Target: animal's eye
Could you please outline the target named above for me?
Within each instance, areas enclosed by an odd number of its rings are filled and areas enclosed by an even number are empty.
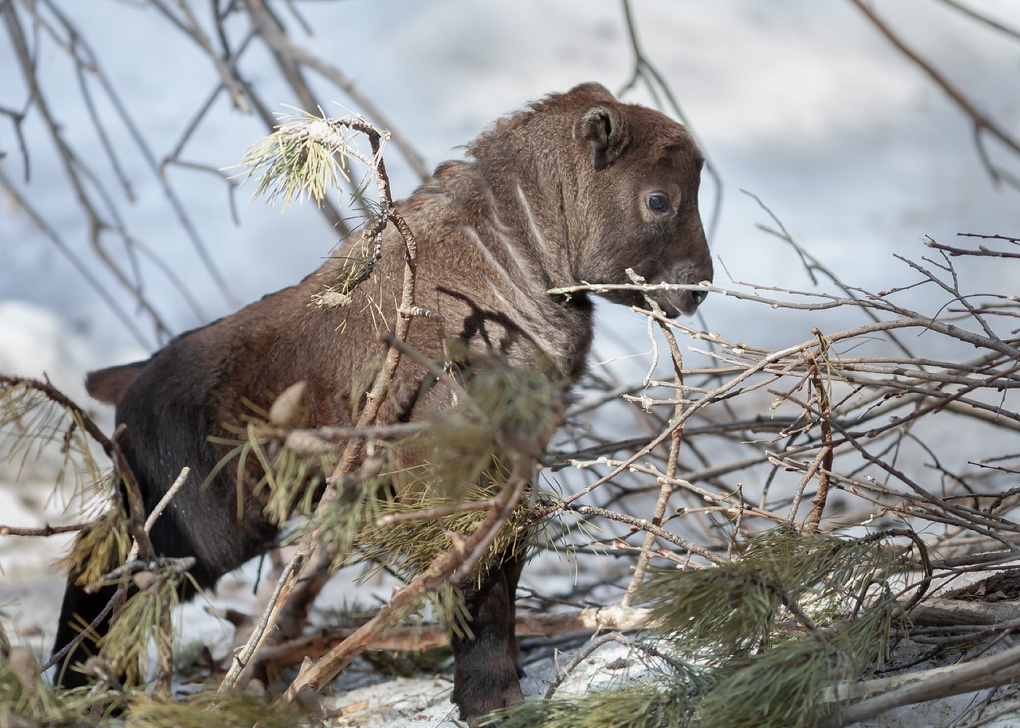
[[[648,196],[647,201],[648,208],[654,212],[664,212],[668,210],[669,206],[669,200],[664,194],[658,193],[653,193]]]

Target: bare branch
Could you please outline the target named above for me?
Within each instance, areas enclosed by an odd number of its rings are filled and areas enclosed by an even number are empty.
[[[997,182],[1005,181],[1015,187],[1020,187],[1020,181],[992,164],[982,143],[982,134],[987,133],[996,139],[1016,155],[1020,156],[1020,140],[1007,133],[986,115],[961,91],[930,63],[909,47],[890,26],[880,19],[864,0],[850,0],[891,44],[933,80],[942,90],[973,122],[976,146],[990,176]]]

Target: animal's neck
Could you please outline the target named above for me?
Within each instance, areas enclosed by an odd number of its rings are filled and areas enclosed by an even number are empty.
[[[548,289],[571,283],[569,256],[564,228],[556,221],[550,220],[547,211],[548,201],[537,197],[530,184],[518,178],[507,182],[502,190],[487,188],[483,193],[486,203],[479,211],[472,223],[464,226],[465,233],[493,269],[494,274],[516,286],[521,287],[533,298],[544,297]]]
[[[593,331],[592,304],[583,294],[570,299],[548,295],[548,289],[575,282],[571,272],[571,254],[563,214],[564,202],[554,160],[536,161],[521,156],[448,163],[438,170],[434,179],[397,207],[419,240],[416,297],[425,307],[433,307],[444,316],[447,336],[479,337],[479,348],[490,346],[509,358],[512,363],[545,367],[553,377],[574,381],[583,373]],[[384,232],[384,255],[373,277],[381,277],[387,290],[403,281],[403,241],[395,230]],[[338,262],[324,266],[322,279],[335,280]],[[366,307],[356,301],[348,310],[356,315]],[[397,291],[391,291],[379,299],[398,300]],[[352,253],[355,258],[368,255],[368,250]]]
[[[555,157],[549,156],[539,159],[523,157],[527,150],[512,160],[479,160],[472,179],[477,187],[471,194],[474,203],[471,223],[461,227],[466,243],[477,249],[485,264],[484,274],[501,310],[534,339],[534,343],[551,358],[562,375],[574,380],[582,374],[592,335],[592,309],[590,301],[583,295],[568,299],[550,296],[549,289],[575,283],[571,245],[563,210],[567,205]]]

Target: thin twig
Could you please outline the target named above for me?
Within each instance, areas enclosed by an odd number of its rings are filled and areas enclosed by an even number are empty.
[[[997,182],[1004,180],[1016,186],[1019,182],[991,164],[981,143],[981,133],[989,133],[1015,154],[1020,156],[1020,141],[1008,134],[999,126],[975,106],[971,100],[931,64],[908,46],[867,4],[864,0],[850,0],[892,45],[896,48],[935,82],[942,90],[973,122],[975,139],[981,158],[990,176]]]

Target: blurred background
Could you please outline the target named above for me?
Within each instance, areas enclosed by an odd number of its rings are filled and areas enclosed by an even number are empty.
[[[452,156],[492,120],[546,93],[594,79],[619,92],[632,78],[636,62],[623,7],[615,2],[318,1],[233,4],[126,0],[9,2],[0,4],[6,31],[0,35],[0,195],[0,370],[48,376],[77,394],[84,370],[145,355],[175,333],[199,326],[310,272],[342,238],[313,204],[293,205],[285,214],[225,180],[248,146],[267,133],[273,114],[310,106],[292,81],[298,75],[325,114],[364,113],[408,142],[425,170]],[[765,5],[751,0],[643,0],[632,5],[633,24],[645,55],[664,80],[700,140],[717,176],[704,179],[702,209],[711,230],[720,286],[735,280],[785,288],[811,287],[794,253],[755,226],[773,223],[747,190],[769,207],[795,239],[850,284],[876,291],[910,283],[912,274],[892,254],[918,258],[926,235],[948,244],[958,232],[1015,234],[1020,223],[1020,192],[990,175],[986,164],[1020,175],[1020,156],[987,133],[975,144],[974,120],[848,0],[786,0]],[[1009,0],[967,3],[997,28],[942,0],[874,2],[879,17],[1005,133],[1020,135],[1020,8]],[[709,329],[768,345],[790,338],[801,317],[715,296],[703,310]],[[391,144],[387,159],[397,198],[408,195],[420,180],[412,164]],[[1001,291],[1011,287],[1012,274],[1001,266],[967,266],[972,285]],[[610,358],[630,337],[611,311],[597,348]],[[299,68],[271,47],[278,30],[312,62]],[[640,79],[625,98],[642,103],[657,102]],[[236,69],[236,80],[223,90],[224,63]],[[357,225],[360,213],[342,202],[341,214]]]

